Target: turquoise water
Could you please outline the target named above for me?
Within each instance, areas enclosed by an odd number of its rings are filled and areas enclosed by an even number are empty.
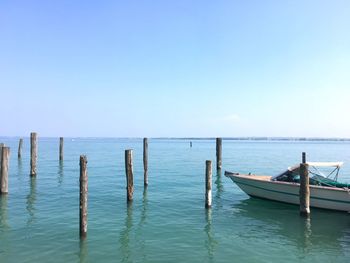
[[[194,140],[191,149],[188,140],[149,139],[149,187],[145,191],[143,186],[142,139],[65,139],[65,159],[61,164],[58,160],[58,139],[39,138],[38,176],[32,180],[29,176],[29,140],[25,138],[22,160],[17,160],[18,138],[0,138],[0,140],[11,147],[9,194],[0,198],[0,262],[194,262],[350,262],[350,214],[313,209],[310,221],[300,218],[298,206],[250,198],[222,174],[225,170],[269,174],[275,174],[300,161],[302,151],[306,151],[309,161],[345,161],[341,176],[342,180],[350,182],[350,142],[223,141],[223,172],[213,171],[213,207],[209,210],[204,209],[204,185],[205,159],[215,160],[215,140]],[[82,242],[79,238],[79,154],[86,154],[88,159],[89,191],[88,216],[88,237]],[[126,198],[124,164],[124,149],[134,149],[134,200],[131,205],[127,205]]]

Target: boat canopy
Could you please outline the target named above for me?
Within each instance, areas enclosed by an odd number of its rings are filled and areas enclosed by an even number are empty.
[[[306,162],[309,166],[318,167],[334,167],[339,169],[343,164],[343,162]],[[292,171],[298,169],[300,165],[299,164],[288,168],[289,171]]]
[[[328,177],[336,170],[337,170],[335,180],[336,180],[338,176],[338,172],[340,168],[343,164],[343,162],[307,162],[305,163],[309,165],[309,167],[313,167],[316,171],[318,171],[317,167],[332,167],[335,169],[326,177]],[[274,180],[278,180],[287,174],[291,174],[298,175],[299,173],[300,164],[298,164],[291,167],[288,167],[288,169],[277,175],[272,177],[271,179]],[[310,170],[309,171],[312,173]]]

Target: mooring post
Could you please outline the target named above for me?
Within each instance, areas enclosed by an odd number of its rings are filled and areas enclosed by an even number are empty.
[[[206,208],[210,208],[212,204],[212,161],[208,160],[207,159],[206,163],[205,184],[206,186],[205,201],[205,206]]]
[[[300,188],[299,192],[300,206],[300,214],[304,216],[309,216],[310,212],[310,197],[309,180],[308,165],[306,162],[306,155],[303,151],[302,158],[302,162],[300,165]]]
[[[80,237],[83,238],[86,236],[87,232],[87,216],[88,210],[87,212],[88,204],[88,184],[87,163],[87,158],[85,155],[81,155],[80,158],[80,204],[79,208],[80,212]]]
[[[2,155],[2,148],[6,145],[4,143],[0,143],[0,176],[1,174],[1,169]]]
[[[8,147],[2,147],[1,162],[1,172],[0,176],[1,182],[0,180],[1,185],[0,192],[2,194],[7,194],[8,192],[8,176],[9,164],[10,148]]]
[[[33,132],[32,131],[30,138],[31,149],[31,153],[30,166],[31,166],[30,171],[30,175],[32,176],[36,176],[37,172],[37,133]]]
[[[126,150],[125,151],[125,169],[126,173],[127,191],[127,202],[132,201],[133,197],[133,165],[132,154],[132,150],[130,149]]]
[[[23,140],[22,138],[19,139],[18,152],[18,159],[21,159],[22,152]]]
[[[59,160],[62,161],[63,159],[63,145],[64,141],[63,137],[60,137],[59,150]]]
[[[216,159],[217,169],[221,169],[222,167],[222,138],[216,138]]]
[[[144,186],[147,186],[148,184],[148,140],[149,139],[145,138],[143,140],[143,157],[144,173]]]

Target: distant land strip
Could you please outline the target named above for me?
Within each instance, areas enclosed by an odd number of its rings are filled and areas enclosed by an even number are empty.
[[[223,140],[228,140],[257,141],[350,141],[350,138],[331,138],[305,137],[222,137]],[[214,137],[200,137],[202,138],[194,137],[157,137],[152,139],[164,139],[183,140],[185,139],[190,140],[213,140],[216,138]]]
[[[219,137],[224,140],[241,141],[350,141],[350,138],[315,137]],[[215,140],[217,137],[147,137],[151,139],[162,140]],[[93,136],[67,136],[64,138],[71,139],[141,139],[144,137],[115,137],[107,136],[109,137],[103,136],[99,137]],[[0,139],[5,138],[26,138],[29,136],[1,136],[0,134]],[[42,136],[41,139],[48,139],[59,138],[54,136]]]

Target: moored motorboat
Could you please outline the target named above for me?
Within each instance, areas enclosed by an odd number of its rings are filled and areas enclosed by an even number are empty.
[[[275,176],[270,176],[234,173],[226,171],[225,175],[238,185],[248,196],[256,197],[293,204],[299,204],[299,189],[300,185],[299,166],[298,164]],[[319,208],[337,210],[350,212],[350,184],[338,183],[338,175],[342,162],[308,162],[310,178],[309,180],[310,186],[310,206]],[[323,175],[317,168],[324,167],[331,168],[332,170],[327,176]]]

